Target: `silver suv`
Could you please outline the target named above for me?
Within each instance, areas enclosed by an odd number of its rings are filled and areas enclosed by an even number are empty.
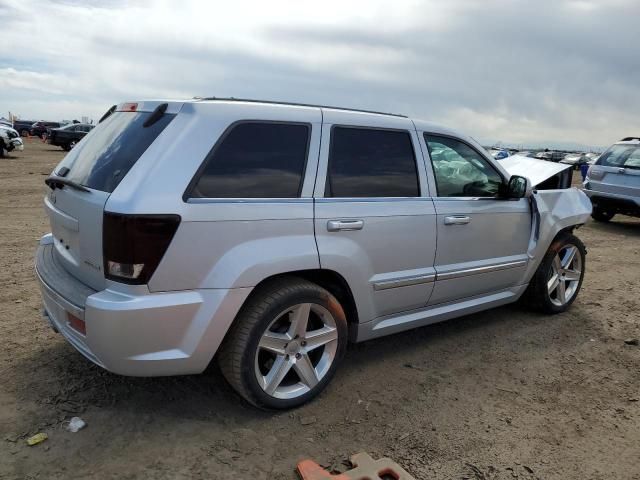
[[[184,102],[134,102],[112,107],[98,125],[67,155],[45,182],[51,188],[44,201],[53,232],[42,237],[35,262],[48,320],[83,356],[114,373],[141,376],[202,373],[215,356],[227,380],[247,401],[262,408],[291,408],[315,397],[330,381],[349,341],[359,342],[510,303],[525,295],[529,303],[550,314],[566,310],[578,294],[584,274],[585,248],[571,232],[587,220],[592,208],[587,197],[578,189],[532,190],[531,180],[508,172],[471,138],[441,127],[402,116],[327,107],[234,100],[204,99]],[[559,169],[558,165],[515,156],[513,162],[540,179],[546,179],[545,168]]]
[[[593,203],[593,211],[592,215],[595,220],[606,222],[611,220],[617,213],[640,217],[640,137],[626,137],[606,150],[590,168],[584,182],[585,191]]]

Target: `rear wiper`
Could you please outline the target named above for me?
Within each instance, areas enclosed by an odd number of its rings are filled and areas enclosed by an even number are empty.
[[[147,128],[157,122],[164,114],[168,107],[168,103],[164,103],[157,106],[156,108],[143,124],[143,128]]]
[[[45,179],[45,184],[53,190],[57,188],[63,189],[64,185],[80,191],[91,193],[91,190],[77,183],[67,179],[59,177],[51,176]]]
[[[100,119],[98,122],[98,124],[100,123],[107,118],[113,113],[114,113],[117,107],[117,105],[112,105],[114,106],[110,107]]]

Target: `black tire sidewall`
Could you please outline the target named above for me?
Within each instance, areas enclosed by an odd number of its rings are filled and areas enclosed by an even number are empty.
[[[609,210],[605,210],[599,207],[594,207],[592,211],[592,217],[597,221],[604,222],[608,222],[615,216],[615,212]]]
[[[241,367],[242,382],[260,407],[271,409],[289,409],[302,405],[317,396],[331,380],[346,350],[348,334],[347,323],[343,309],[334,297],[323,289],[319,288],[306,288],[302,286],[295,292],[275,302],[262,314],[260,319],[254,326],[251,332],[250,339],[242,356]],[[279,399],[272,397],[263,391],[256,378],[254,369],[255,359],[258,349],[258,344],[263,333],[275,318],[285,310],[301,303],[315,303],[325,308],[333,315],[338,333],[338,344],[335,358],[328,372],[316,386],[304,395],[290,400]]]

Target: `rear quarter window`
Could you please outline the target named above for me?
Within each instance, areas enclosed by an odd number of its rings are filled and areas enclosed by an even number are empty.
[[[146,127],[142,125],[153,114],[149,112],[115,112],[90,131],[81,142],[77,145],[58,167],[57,172],[66,167],[70,169],[65,178],[90,188],[112,193],[128,172],[151,144],[173,119],[176,114],[165,114],[157,121]]]

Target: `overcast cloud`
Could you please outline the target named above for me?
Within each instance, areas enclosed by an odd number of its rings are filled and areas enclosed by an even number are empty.
[[[125,100],[203,96],[230,96],[316,103],[398,112],[458,128],[484,141],[532,144],[579,142],[588,145],[607,145],[627,135],[640,135],[640,0],[435,1],[326,1],[320,2],[246,1],[48,1],[0,0],[1,39],[0,62],[0,117],[9,111],[29,119],[98,118],[110,105]]]

